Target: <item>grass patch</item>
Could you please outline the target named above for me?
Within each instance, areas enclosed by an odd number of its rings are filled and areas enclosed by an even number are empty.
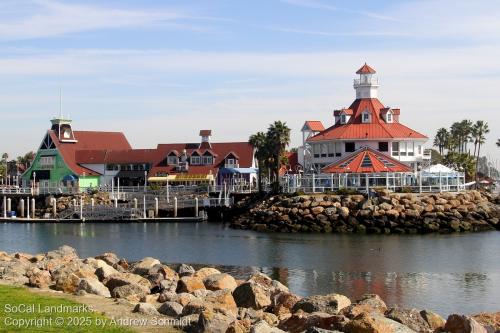
[[[58,297],[37,295],[30,292],[25,288],[0,285],[0,332],[92,332],[109,333],[122,332],[126,333],[134,331],[128,328],[114,325],[110,319],[89,310],[87,306],[73,301]]]

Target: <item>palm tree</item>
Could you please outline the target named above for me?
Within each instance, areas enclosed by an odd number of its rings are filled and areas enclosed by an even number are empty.
[[[8,171],[8,157],[9,157],[8,153],[3,153],[2,156],[2,162],[3,162],[5,166],[3,171],[2,174],[4,177],[6,183]]]
[[[473,122],[469,120],[464,120],[460,122],[461,126],[461,129],[463,141],[463,145],[462,152],[467,153],[470,155],[470,151],[467,151],[467,144],[472,140],[472,136]]]
[[[442,156],[444,152],[444,150],[447,146],[449,137],[449,134],[446,128],[439,128],[435,136],[433,145],[439,148],[439,152]]]
[[[272,168],[274,176],[274,191],[277,192],[279,188],[279,174],[281,157],[290,142],[290,128],[286,124],[286,122],[276,121],[268,127],[267,138],[268,143],[267,147],[270,153],[270,156],[272,160]]]
[[[257,160],[258,164],[258,186],[259,192],[261,195],[263,191],[262,184],[262,175],[266,160],[268,159],[267,144],[266,134],[262,132],[258,132],[255,134],[251,135],[249,139],[249,143],[254,147],[255,151],[255,156]]]
[[[478,173],[478,168],[480,152],[481,145],[484,144],[486,139],[485,136],[489,131],[488,123],[480,120],[475,122],[474,128],[475,140],[475,144],[477,144],[476,168],[476,175],[475,177],[476,185],[477,187]]]

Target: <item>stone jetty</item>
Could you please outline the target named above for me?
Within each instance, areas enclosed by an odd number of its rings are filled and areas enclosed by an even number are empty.
[[[301,297],[290,291],[286,286],[262,273],[257,273],[244,280],[239,280],[212,267],[204,267],[197,270],[186,264],[171,266],[162,263],[157,259],[150,257],[131,263],[113,253],[108,253],[88,258],[80,259],[74,248],[63,246],[58,249],[42,254],[13,253],[0,252],[0,282],[5,284],[24,285],[34,288],[51,289],[84,297],[88,294],[93,294],[104,299],[115,299],[120,305],[129,304],[130,311],[148,318],[164,318],[177,319],[179,329],[187,332],[228,333],[254,333],[305,332],[310,333],[347,332],[351,333],[364,332],[380,333],[441,332],[459,333],[470,332],[500,332],[500,313],[483,313],[472,316],[452,314],[446,320],[430,310],[419,310],[388,306],[379,296],[372,294],[363,295],[360,299],[352,300],[341,294],[316,295]]]
[[[391,193],[384,189],[376,192],[373,196],[324,194],[308,195],[276,195],[259,202],[242,214],[233,218],[231,224],[233,228],[259,231],[282,232],[305,232],[395,234],[470,232],[500,229],[500,199],[487,193],[473,190],[465,192],[455,193],[416,194],[410,193]]]

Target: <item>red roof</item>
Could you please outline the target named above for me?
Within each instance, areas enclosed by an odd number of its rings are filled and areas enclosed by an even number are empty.
[[[370,173],[393,172],[411,172],[411,168],[395,159],[371,148],[368,147],[364,147],[336,162],[322,169],[323,172],[328,173]]]
[[[280,173],[280,177],[287,173],[290,174],[298,174],[300,169],[302,168],[298,161],[298,153],[296,152],[284,152],[285,156],[287,157],[288,161],[287,165],[281,165],[279,173]]]
[[[376,73],[376,71],[368,65],[367,65],[365,61],[365,63],[361,68],[356,71],[356,74],[372,74]]]
[[[247,142],[229,142],[225,143],[212,143],[210,149],[203,149],[199,148],[199,143],[158,144],[157,149],[163,158],[150,170],[150,175],[154,176],[158,173],[164,173],[173,174],[178,173],[175,165],[167,165],[166,161],[168,153],[174,150],[179,151],[181,156],[184,149],[189,157],[194,150],[200,151],[203,156],[207,151],[211,152],[214,158],[214,164],[198,166],[194,165],[189,165],[188,173],[195,174],[217,174],[219,168],[224,167],[224,161],[227,155],[232,154],[237,155],[239,166],[242,168],[252,167],[253,163],[253,147]]]
[[[60,142],[56,134],[53,130],[49,130],[48,133],[66,164],[76,175],[83,175],[84,172],[87,175],[100,175],[96,172],[81,166],[76,161],[76,152],[82,150],[88,150],[101,151],[109,149],[112,150],[129,150],[132,148],[123,133],[119,132],[108,132],[86,131],[73,131],[74,135],[77,142]],[[102,157],[102,153],[94,154],[93,157],[101,159]]]
[[[426,136],[412,129],[407,127],[393,119],[394,123],[386,123],[381,116],[381,110],[385,109],[384,105],[376,98],[365,98],[363,99],[356,99],[347,110],[352,110],[352,116],[347,124],[343,124],[337,123],[307,140],[310,141],[319,141],[335,139],[370,139],[393,138],[405,138],[426,139]],[[367,110],[372,114],[371,123],[362,123],[362,112]]]
[[[315,131],[319,132],[324,130],[325,129],[321,121],[306,121],[304,126],[307,126],[311,131]]]
[[[109,164],[132,163],[156,163],[163,157],[157,149],[130,149],[126,150],[81,150],[76,152],[76,162],[80,164]]]

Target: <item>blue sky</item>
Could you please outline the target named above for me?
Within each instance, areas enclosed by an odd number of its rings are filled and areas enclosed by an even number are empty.
[[[464,118],[487,120],[491,130],[485,152],[498,156],[494,143],[499,135],[497,95],[500,88],[500,4],[496,1],[351,1],[305,0],[226,1],[101,1],[3,0],[0,4],[0,83],[1,150],[16,155],[36,148],[49,124],[49,119],[59,112],[59,86],[63,92],[63,112],[74,120],[74,128],[82,130],[123,130],[135,148],[155,147],[159,142],[198,141],[198,129],[213,129],[213,141],[230,140],[242,141],[274,120],[285,120],[292,129],[292,145],[300,145],[300,128],[305,120],[321,120],[327,125],[332,125],[332,110],[350,105],[354,98],[352,83],[355,71],[366,61],[377,70],[381,85],[379,97],[384,105],[401,108],[402,122],[432,137],[438,128]]]

